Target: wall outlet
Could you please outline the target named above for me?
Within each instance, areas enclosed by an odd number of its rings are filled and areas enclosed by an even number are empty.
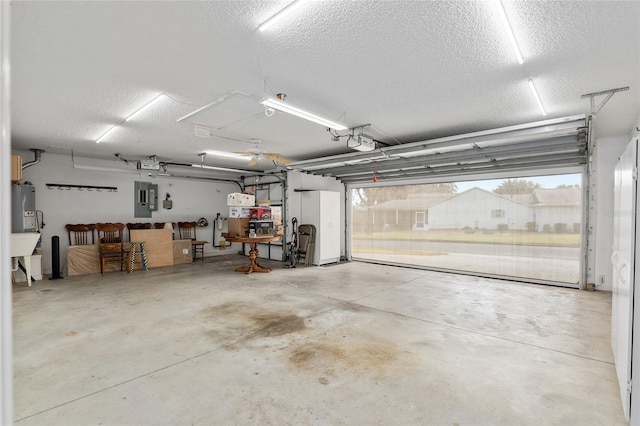
[[[184,249],[182,250],[183,254],[186,254],[184,255],[188,254],[188,249]]]

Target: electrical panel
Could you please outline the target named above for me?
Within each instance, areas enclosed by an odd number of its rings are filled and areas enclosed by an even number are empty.
[[[135,181],[134,184],[134,217],[139,218],[152,218],[152,212],[158,210],[158,185],[149,182]]]

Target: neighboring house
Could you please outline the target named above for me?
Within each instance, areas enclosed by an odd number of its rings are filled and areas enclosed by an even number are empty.
[[[566,232],[579,232],[581,220],[581,201],[582,193],[580,188],[537,189],[531,194],[501,195],[475,187],[458,194],[410,194],[407,199],[389,201],[370,207],[370,221],[378,230],[393,229],[404,230],[453,229],[461,229],[466,228],[496,230],[518,230]]]
[[[538,189],[534,192],[537,202],[534,206],[535,212],[535,222],[537,223],[539,231],[572,232],[579,233],[582,220],[582,190],[579,188],[563,188],[559,189]],[[563,224],[566,224],[566,230],[561,229]]]
[[[533,212],[529,205],[480,188],[474,187],[438,204],[431,207],[429,211],[429,229],[461,229],[467,227],[477,229],[508,230],[527,230],[527,222],[533,221]]]
[[[535,223],[535,230],[547,232],[580,232],[580,228],[582,211],[582,192],[580,188],[573,187],[569,188],[540,188],[535,190],[533,194],[527,194],[507,195],[505,196],[526,204],[533,208],[532,222]]]
[[[420,230],[427,230],[429,221],[428,215],[430,207],[436,204],[455,196],[455,194],[445,193],[428,193],[424,194],[409,194],[407,199],[396,200],[392,200],[375,205],[370,208],[374,213],[372,217],[372,223],[377,229]]]

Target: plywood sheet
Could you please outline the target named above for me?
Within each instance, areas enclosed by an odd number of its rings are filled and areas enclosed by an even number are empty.
[[[87,274],[100,273],[100,261],[98,245],[85,245],[69,246],[67,249],[67,276]],[[106,263],[106,271],[116,271],[120,270],[119,265],[111,263]],[[127,248],[127,244],[125,244],[125,249]]]
[[[174,264],[179,264],[192,263],[192,240],[174,240],[173,243],[173,260]]]
[[[69,246],[67,249],[67,276],[87,274],[100,273],[100,265],[98,245],[91,245]],[[176,240],[171,242],[173,262],[172,264],[177,264],[192,263],[191,240]],[[119,270],[119,266],[115,264],[106,264],[107,271],[115,271]],[[135,265],[135,270],[143,269],[138,256]],[[145,250],[147,253],[148,261],[155,260],[149,258],[149,251],[145,242]],[[125,242],[125,250],[129,250],[129,244]],[[185,255],[183,249],[189,250]],[[129,267],[127,263],[125,270]],[[172,235],[170,229],[169,235]]]
[[[141,230],[130,230],[130,241],[135,242],[144,241],[148,264],[149,268],[173,265],[172,232],[168,229],[145,229]]]

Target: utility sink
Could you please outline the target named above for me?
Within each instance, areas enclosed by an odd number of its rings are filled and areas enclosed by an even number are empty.
[[[11,233],[11,258],[15,257],[22,258],[22,263],[25,267],[28,285],[31,286],[31,255],[32,255],[41,235],[40,233]]]

